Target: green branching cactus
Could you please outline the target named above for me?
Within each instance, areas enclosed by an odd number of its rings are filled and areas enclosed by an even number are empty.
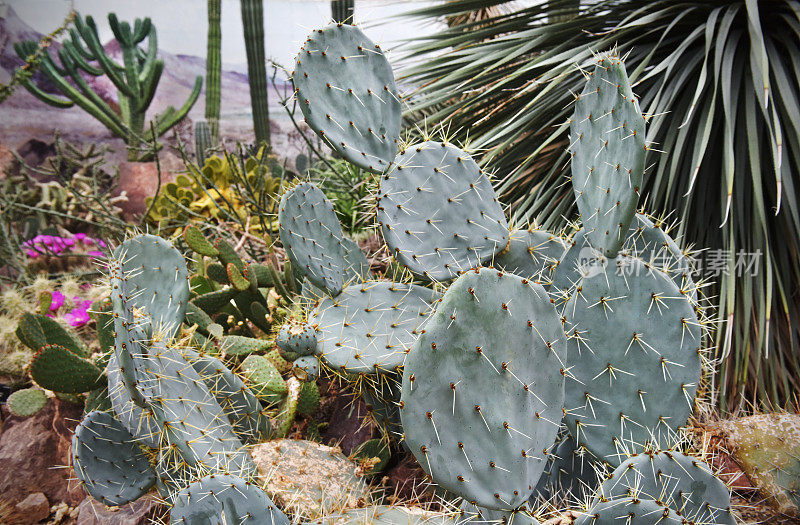
[[[685,455],[677,451],[644,452],[621,463],[600,487],[595,502],[604,499],[614,499],[630,497],[658,501],[668,506],[679,515],[695,523],[712,523],[722,525],[736,525],[736,521],[731,511],[731,496],[730,491],[723,481],[714,475],[710,466],[696,458]]]
[[[309,126],[329,145],[351,163],[364,169],[378,173],[386,169],[394,158],[398,145],[401,121],[401,105],[392,69],[380,47],[365,36],[361,30],[353,26],[339,23],[312,32],[298,54],[292,78],[301,109]]]
[[[399,153],[387,173],[381,176],[377,207],[378,218],[384,238],[393,256],[413,272],[430,280],[445,281],[452,279],[462,270],[466,270],[490,260],[508,244],[508,223],[488,178],[467,153],[450,144],[430,141],[407,147]]]
[[[636,210],[645,164],[646,149],[645,140],[645,122],[637,100],[633,93],[622,61],[615,54],[600,58],[576,102],[574,115],[570,127],[572,182],[578,207],[591,244],[606,256],[614,258],[624,242],[628,226]]]
[[[553,443],[558,432],[564,398],[564,379],[566,344],[560,320],[543,287],[514,275],[484,268],[465,273],[452,284],[414,344],[405,364],[400,412],[407,444],[421,465],[439,485],[473,503],[490,509],[513,510],[526,502],[545,466],[543,451]]]
[[[141,449],[129,432],[110,414],[98,411],[87,414],[75,430],[72,440],[72,460],[76,475],[91,496],[109,506],[123,505],[142,497],[156,482],[156,473],[151,465],[148,457]]]
[[[124,139],[128,148],[128,161],[147,161],[153,152],[141,153],[142,144],[155,140],[183,119],[198,98],[202,85],[202,77],[197,77],[192,91],[184,105],[177,110],[170,106],[153,123],[155,138],[146,124],[146,112],[152,101],[164,67],[164,62],[157,58],[156,30],[149,18],[135,20],[133,26],[127,22],[120,22],[113,12],[108,17],[109,24],[122,53],[123,63],[115,62],[103,48],[94,19],[90,15],[84,20],[80,15],[76,15],[70,37],[59,51],[59,64],[48,53],[42,54],[41,71],[62,92],[63,98],[49,94],[27,80],[23,84],[33,95],[52,106],[64,108],[76,105],[86,111],[108,128],[114,136]],[[94,91],[86,81],[84,75],[98,76],[105,75],[118,90],[117,108],[113,107]],[[15,44],[15,51],[23,59],[36,52],[38,42],[24,41]],[[139,46],[147,39],[147,50]]]
[[[214,522],[247,525],[289,525],[289,521],[285,514],[278,509],[264,491],[256,485],[236,476],[226,475],[210,475],[191,483],[178,494],[170,514],[170,524],[176,525],[210,523]]]

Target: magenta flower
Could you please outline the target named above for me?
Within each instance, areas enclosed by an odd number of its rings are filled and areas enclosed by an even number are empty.
[[[55,290],[51,292],[52,298],[50,306],[50,311],[55,312],[59,310],[63,305],[65,301],[65,296],[59,291]]]
[[[63,316],[64,320],[72,327],[80,327],[86,325],[91,320],[89,315],[87,311],[83,309],[79,308],[75,308]]]
[[[100,251],[93,250],[88,252],[88,255],[97,258],[101,258],[105,257],[104,253]]]

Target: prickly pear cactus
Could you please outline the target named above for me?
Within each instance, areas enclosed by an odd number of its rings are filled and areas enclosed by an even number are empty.
[[[438,294],[430,289],[414,285],[379,281],[371,281],[347,287],[337,298],[324,297],[309,316],[309,324],[317,326],[319,343],[316,349],[320,359],[332,369],[350,373],[376,373],[380,371],[391,371],[401,366],[431,308],[431,304],[438,298]]]
[[[244,360],[241,367],[243,375],[247,381],[250,388],[260,400],[270,405],[280,402],[287,392],[287,386],[280,373],[272,363],[272,362],[265,357],[258,355],[251,355]]]
[[[370,506],[362,508],[352,509],[326,516],[319,520],[314,521],[309,525],[436,525],[454,525],[465,522],[457,513],[448,513],[428,511],[419,508],[395,506]]]
[[[526,510],[520,509],[512,511],[495,510],[479,507],[462,500],[460,507],[460,523],[479,523],[501,525],[538,525],[541,523]]]
[[[295,376],[302,381],[312,381],[320,375],[320,367],[319,358],[316,356],[302,356],[292,362],[292,371]]]
[[[52,344],[41,347],[33,357],[29,366],[29,372],[32,378],[39,386],[55,392],[76,394],[90,391],[99,387],[106,381],[102,370],[96,366],[92,362],[77,355],[63,346]]]
[[[48,398],[44,391],[36,388],[28,388],[16,391],[10,395],[6,402],[6,406],[11,414],[18,417],[28,417],[36,413],[44,407],[48,400]]]
[[[584,89],[575,102],[575,109],[570,128],[572,183],[582,221],[592,245],[608,257],[615,257],[624,242],[627,230],[636,210],[645,164],[646,149],[645,140],[645,121],[630,85],[624,65],[618,56],[608,55],[600,58]]]
[[[86,415],[76,429],[72,439],[72,459],[76,475],[91,496],[109,506],[123,505],[137,499],[144,494],[155,484],[156,474],[148,458],[128,431],[123,427],[121,423],[108,413],[96,411]]]
[[[309,126],[348,161],[364,169],[374,172],[383,172],[396,154],[401,122],[401,105],[392,69],[380,47],[369,39],[356,27],[344,24],[330,24],[324,28],[311,33],[298,54],[292,76],[300,107]]]
[[[489,179],[468,154],[453,145],[441,142],[429,141],[407,147],[398,154],[392,166],[380,179],[380,189],[377,201],[377,216],[384,237],[392,255],[411,271],[430,280],[445,281],[455,278],[459,271],[466,270],[490,260],[508,244],[508,226],[505,216]]]
[[[587,496],[594,494],[597,487],[600,466],[584,447],[578,447],[574,439],[569,432],[564,432],[563,436],[554,446],[548,455],[548,463],[529,502],[533,505],[539,500],[548,500],[555,499],[557,503],[562,503],[576,501],[585,501]]]
[[[135,439],[152,448],[158,448],[161,436],[161,430],[153,415],[149,405],[141,406],[133,400],[123,382],[116,356],[112,354],[106,369],[108,381],[108,394],[114,412],[124,427],[132,434]]]
[[[567,249],[566,242],[560,237],[545,230],[531,228],[524,230],[512,230],[509,235],[509,245],[494,257],[493,266],[504,271],[526,278],[546,283],[550,282],[550,274]]]
[[[702,333],[700,323],[690,300],[682,295],[675,284],[664,272],[648,267],[639,259],[619,258],[611,260],[608,266],[597,268],[579,280],[563,307],[566,332],[569,338],[568,359],[570,370],[566,384],[565,423],[580,447],[584,446],[600,460],[616,466],[630,453],[641,451],[649,441],[665,447],[674,436],[677,429],[685,424],[694,407],[694,400],[701,374]]]
[[[597,503],[575,521],[575,525],[618,525],[622,523],[626,525],[679,525],[685,523],[679,514],[662,503],[647,499],[627,498],[622,498],[611,500],[604,500]]]
[[[175,525],[198,524],[214,524],[261,525],[289,525],[289,519],[273,503],[266,493],[257,486],[238,477],[229,475],[210,475],[191,483],[178,494],[170,514],[170,524]]]
[[[438,484],[474,504],[491,509],[514,510],[527,500],[545,467],[543,451],[555,441],[562,415],[566,345],[560,320],[543,287],[514,275],[480,267],[465,273],[451,285],[407,357],[403,378],[400,414],[408,446],[420,464]]]
[[[281,240],[294,268],[299,271],[314,285],[324,289],[334,296],[340,293],[344,283],[345,269],[348,265],[345,257],[347,250],[343,242],[343,233],[332,204],[318,187],[310,183],[301,183],[284,194],[281,199],[279,207],[279,231]]]
[[[731,496],[730,491],[723,481],[714,475],[709,465],[698,459],[675,451],[659,451],[639,454],[624,461],[599,488],[600,497],[610,499],[629,497],[656,500],[665,504],[681,516],[697,523],[712,523],[722,525],[736,525],[736,521],[731,512]]]

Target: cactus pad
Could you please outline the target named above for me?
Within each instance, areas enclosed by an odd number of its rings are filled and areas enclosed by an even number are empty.
[[[554,449],[549,453],[547,466],[537,485],[536,490],[532,496],[532,500],[539,498],[546,500],[553,498],[557,499],[556,503],[562,503],[576,500],[585,501],[587,495],[593,495],[597,487],[599,472],[595,472],[599,465],[585,448],[576,446],[575,440],[569,432],[564,432],[563,436],[555,445]]]
[[[292,77],[300,107],[309,126],[348,161],[364,169],[374,172],[383,172],[396,154],[401,122],[401,106],[392,69],[382,50],[356,27],[344,24],[330,24],[323,29],[312,32],[299,52]]]
[[[106,374],[108,378],[108,393],[114,413],[126,429],[139,441],[152,448],[158,448],[160,440],[161,431],[149,407],[143,408],[132,399],[122,382],[122,378],[116,357],[113,353],[106,369]]]
[[[314,285],[323,288],[335,296],[340,293],[344,282],[345,269],[348,265],[345,256],[347,249],[343,243],[343,233],[332,204],[319,188],[310,183],[301,183],[283,195],[279,207],[279,231],[281,240],[294,268],[299,271]]]
[[[419,463],[438,484],[474,504],[491,509],[510,510],[517,508],[527,500],[545,467],[543,451],[555,441],[562,415],[566,348],[561,322],[543,287],[514,275],[482,267],[463,274],[449,288],[406,359],[402,386],[401,417],[407,444]]]
[[[219,255],[219,250],[213,246],[196,226],[192,225],[187,225],[184,230],[183,235],[184,240],[191,250],[201,255],[215,257]]]
[[[393,370],[402,365],[409,349],[413,343],[437,295],[433,290],[410,284],[372,281],[347,287],[337,298],[324,297],[309,317],[309,324],[317,325],[319,342],[317,351],[321,359],[333,369],[352,373],[386,371]]]
[[[296,359],[292,362],[292,371],[295,376],[302,381],[312,381],[320,375],[320,367],[319,358],[316,356],[303,356]]]
[[[75,430],[72,440],[72,458],[76,475],[91,496],[109,506],[123,505],[136,499],[143,495],[155,484],[156,476],[147,456],[140,448],[131,434],[124,428],[120,422],[107,413],[96,411],[86,415]]]
[[[467,153],[449,144],[430,141],[411,146],[400,152],[390,170],[380,177],[380,189],[377,202],[377,216],[385,239],[394,257],[411,271],[430,280],[444,281],[452,279],[461,271],[480,265],[505,248],[508,243],[508,225],[489,179]]]
[[[289,520],[273,503],[266,493],[255,485],[235,476],[227,475],[210,475],[193,482],[183,489],[175,498],[175,502],[170,514],[170,525],[210,525],[225,524],[248,525],[289,525]]]
[[[231,335],[220,337],[220,349],[224,354],[234,356],[246,356],[267,349],[270,345],[269,341],[248,337]]]
[[[59,345],[51,344],[43,347],[34,355],[31,361],[29,371],[32,379],[41,387],[55,392],[76,394],[90,391],[103,385],[105,379],[102,370],[89,361],[78,356],[69,350]]]
[[[419,508],[395,506],[370,506],[362,508],[352,509],[327,516],[320,520],[314,521],[309,525],[456,525],[465,522],[456,516],[458,515],[424,510]]]
[[[714,475],[708,465],[700,460],[674,451],[662,451],[657,453],[646,452],[630,458],[623,462],[600,487],[599,494],[608,499],[630,497],[660,501],[679,513],[683,517],[697,523],[712,523],[720,525],[736,525],[736,521],[730,510],[731,502],[731,494],[725,483]]]
[[[268,404],[276,404],[287,394],[287,386],[280,373],[268,359],[262,356],[256,355],[250,355],[242,363],[242,372],[250,388],[258,398]]]
[[[618,466],[625,453],[639,452],[648,441],[664,447],[692,413],[695,395],[701,375],[701,327],[691,303],[663,271],[648,268],[639,259],[619,258],[602,270],[581,279],[564,306],[565,329],[569,337],[568,358],[570,369],[566,384],[566,424],[579,446],[583,445],[599,459]]]
[[[583,91],[577,98],[570,128],[572,183],[582,221],[591,244],[606,256],[614,258],[622,245],[636,209],[644,171],[646,151],[645,140],[645,122],[637,100],[633,93],[622,61],[613,55],[600,58]]]
[[[22,417],[28,417],[36,413],[44,407],[48,400],[46,393],[42,390],[34,388],[28,388],[26,389],[18,390],[11,394],[6,401],[6,405],[10,413],[15,416]]]

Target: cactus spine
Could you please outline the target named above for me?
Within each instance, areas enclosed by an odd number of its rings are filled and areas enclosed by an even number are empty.
[[[206,85],[205,116],[209,126],[212,144],[219,140],[219,129],[221,86],[221,0],[208,0],[208,26],[206,68]]]
[[[248,76],[256,142],[270,144],[269,110],[268,105],[268,85],[266,67],[263,8],[263,0],[241,0],[241,8],[248,68]]]

